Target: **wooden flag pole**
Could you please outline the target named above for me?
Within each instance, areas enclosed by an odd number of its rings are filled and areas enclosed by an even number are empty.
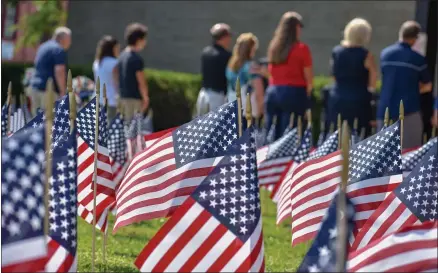
[[[302,126],[302,117],[300,116],[298,116],[297,123],[297,146],[300,145],[302,136],[303,129]]]
[[[361,140],[365,139],[366,128],[364,127],[361,128],[360,138]]]
[[[294,129],[295,121],[294,123],[295,114],[293,113],[291,113],[289,126],[291,130],[293,127]]]
[[[311,128],[312,124],[312,114],[311,109],[308,109],[307,112],[308,125],[307,128]]]
[[[107,96],[106,85],[104,82],[103,87],[103,105],[106,106],[107,106],[107,100],[108,102]],[[106,113],[107,115],[106,114],[107,121],[108,123],[108,107],[106,107]],[[100,101],[100,98],[99,99]]]
[[[239,77],[237,77],[236,84],[236,93],[238,112],[238,129],[239,137],[243,136],[242,135],[242,107],[241,92],[240,81]]]
[[[104,230],[102,246],[102,258],[104,267],[106,268],[106,249],[108,234],[107,230]],[[104,82],[103,87],[103,98],[104,106],[107,106],[107,98],[106,85]],[[107,225],[108,225],[108,221],[109,211],[106,216]],[[107,114],[106,118],[108,119],[108,107],[105,109],[107,110]]]
[[[247,93],[246,100],[246,112],[247,128],[250,128],[252,125],[252,108],[251,104],[250,93]]]
[[[385,111],[384,122],[384,126],[387,127],[389,126],[389,108],[387,107]]]
[[[44,229],[44,233],[47,237],[49,234],[49,192],[50,184],[52,173],[52,131],[54,116],[54,108],[53,110],[54,100],[53,81],[50,77],[47,83],[46,99],[46,103],[45,116],[46,116],[45,123],[45,140],[46,162],[46,167],[45,172],[46,178],[44,200],[45,208]]]
[[[10,130],[11,118],[12,112],[11,114],[12,108],[11,109],[12,95],[12,82],[9,82],[8,86],[7,97],[7,106],[8,110],[7,119],[6,130],[6,134],[8,135]]]
[[[344,272],[345,270],[346,257],[347,235],[347,219],[348,219],[346,207],[346,189],[348,181],[349,164],[350,134],[347,121],[343,121],[342,138],[342,157],[343,157],[341,178],[342,179],[338,196],[337,217],[336,216],[338,234],[337,239],[336,272]]]
[[[357,132],[358,128],[358,118],[355,118],[354,121],[353,125],[353,129]]]
[[[333,122],[331,124],[330,122],[329,132],[331,135],[334,131],[335,126]]]
[[[400,129],[400,140],[401,150],[403,150],[403,143],[404,125],[404,107],[403,100],[400,101],[399,111]]]
[[[98,76],[96,83],[96,102],[95,129],[94,162],[93,185],[93,214],[92,237],[92,272],[95,272],[96,245],[96,206],[97,186],[97,164],[98,150],[99,124],[99,115],[100,105],[99,101],[100,95],[100,80]]]
[[[20,104],[23,111],[23,115],[24,123],[25,125],[28,121],[27,119],[26,121],[25,108],[27,103],[26,102],[26,97],[25,93],[21,93],[20,96]]]
[[[341,115],[339,112],[337,120],[338,136],[338,149],[341,149],[342,139],[342,130],[341,128],[342,124]]]
[[[389,125],[392,125],[394,122],[391,118],[389,121]]]
[[[433,125],[432,130],[431,138],[434,138],[436,135],[437,128],[438,127],[434,126]]]
[[[72,132],[75,125],[75,121],[77,116],[77,111],[76,98],[74,93],[73,92],[72,83],[72,79],[71,70],[68,71],[67,82],[67,90],[69,98],[69,112],[70,128],[70,132]]]
[[[427,143],[427,133],[423,133],[423,144]]]

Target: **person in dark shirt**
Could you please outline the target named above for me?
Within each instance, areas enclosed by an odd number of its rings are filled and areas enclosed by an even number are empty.
[[[49,78],[53,78],[56,95],[56,97],[66,95],[66,71],[67,55],[66,50],[68,50],[71,44],[71,30],[65,27],[58,27],[54,32],[52,40],[47,41],[40,45],[37,51],[34,63],[35,69],[35,73],[32,78],[30,83],[31,87],[31,92],[30,96],[31,98],[32,114],[36,115],[38,109],[45,109],[45,105],[46,85]]]
[[[386,108],[389,108],[390,119],[397,120],[399,116],[399,105],[401,100],[403,101],[405,110],[404,125],[403,140],[403,148],[412,148],[422,145],[422,139],[423,123],[421,113],[420,94],[432,91],[432,85],[425,57],[414,51],[411,47],[415,44],[421,29],[420,25],[414,21],[407,21],[401,26],[399,34],[399,42],[396,43],[382,50],[380,60],[382,79],[382,84],[379,104],[377,111],[377,117],[378,131],[383,125],[384,114]]]
[[[128,25],[125,31],[125,38],[127,46],[120,56],[118,64],[119,77],[120,99],[125,120],[130,121],[136,113],[144,113],[149,106],[149,94],[144,72],[144,63],[142,58],[138,53],[145,48],[147,41],[147,36],[148,30],[146,26],[138,23],[134,23],[129,25]]]
[[[210,31],[213,39],[213,44],[204,48],[202,53],[201,60],[202,88],[198,96],[197,105],[197,115],[199,116],[216,109],[226,102],[227,81],[225,73],[228,62],[231,56],[231,54],[229,50],[231,46],[231,33],[230,28],[227,24],[219,23],[213,26]]]

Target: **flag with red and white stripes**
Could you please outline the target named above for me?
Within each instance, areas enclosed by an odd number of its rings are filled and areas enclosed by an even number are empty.
[[[224,157],[189,197],[176,211],[145,247],[135,261],[135,265],[143,272],[264,272],[264,250],[261,213],[257,176],[255,134],[250,128],[233,144],[229,146]]]
[[[142,115],[140,114],[136,114],[130,122],[128,122],[127,126],[125,129],[127,149],[127,154],[129,163],[137,154],[139,154],[145,147],[145,143],[141,131]]]
[[[358,232],[373,212],[382,203],[386,196],[402,181],[401,166],[400,131],[399,121],[375,135],[356,144],[350,151],[349,181],[347,187],[347,194],[354,206],[356,212],[354,218],[355,223],[354,234]],[[291,191],[292,245],[314,238],[332,198],[336,192],[341,181],[342,157],[338,151],[325,157],[320,158],[313,162],[306,162],[297,168],[296,173],[292,179]]]
[[[274,190],[273,194],[277,196],[278,201],[277,206],[277,224],[279,224],[291,216],[291,193],[292,178],[295,173],[295,169],[299,165],[295,163],[289,167],[289,169],[284,177]],[[313,170],[320,168],[317,166],[321,161],[315,160],[336,151],[338,147],[338,135],[337,131],[327,137],[326,141],[319,147],[309,155],[310,156],[306,159],[310,162],[305,165],[305,167],[301,167],[296,173],[302,175],[303,175],[305,171],[314,172]],[[312,179],[320,179],[320,177],[314,177],[310,172],[309,175],[312,175]]]
[[[237,114],[237,105],[235,101],[224,105],[218,109],[194,120],[166,134],[134,158],[130,164],[124,178],[117,191],[116,197],[117,201],[117,216],[114,230],[138,221],[170,216],[189,196],[219,162],[227,149],[238,137]]]
[[[435,143],[423,157],[419,164],[413,170],[393,192],[389,194],[381,204],[368,219],[357,236],[352,246],[352,250],[356,250],[366,246],[373,241],[402,228],[430,220],[435,222],[438,218],[437,206],[438,204],[438,143]]]
[[[347,264],[348,272],[438,272],[438,221],[429,221],[420,225],[412,226],[408,226],[374,241],[360,249],[354,252],[350,252]]]
[[[298,139],[297,131],[296,127],[290,131],[279,139],[268,146],[260,148],[258,154],[261,157],[258,159],[259,181],[260,185],[270,185],[278,183],[286,171],[287,173],[287,168],[294,162],[298,163],[306,159],[309,154],[311,143],[312,136],[311,129],[309,126],[305,131],[300,142]],[[265,151],[266,155],[262,155],[263,151]]]
[[[93,175],[96,164],[97,172],[96,215],[99,219],[104,212],[114,201],[114,195],[116,185],[113,181],[113,176],[108,147],[107,148],[108,133],[106,111],[106,106],[101,107],[99,113],[98,145],[95,148],[95,134],[96,98],[94,97],[87,105],[78,112],[77,120],[78,134],[78,182],[78,202],[86,211],[77,210],[79,215],[86,220],[89,214],[93,214],[93,202],[94,198],[93,189]],[[94,154],[97,150],[97,162],[94,161]]]
[[[49,233],[47,246],[48,250],[48,260],[45,268],[47,272],[76,272],[77,268],[77,186],[77,157],[76,130],[74,129],[72,133],[64,135],[59,141],[57,147],[55,147],[52,154],[53,158],[52,176],[49,181],[50,182],[49,193]]]
[[[121,116],[121,114],[117,114],[111,123],[108,130],[108,147],[110,156],[111,164],[113,175],[113,181],[116,186],[121,182],[126,171],[127,167],[127,147],[124,131],[124,122]]]
[[[174,131],[174,130],[179,127],[175,127],[156,132],[146,135],[143,136],[145,144],[145,148],[146,148],[150,147],[153,143],[163,136],[170,132]]]

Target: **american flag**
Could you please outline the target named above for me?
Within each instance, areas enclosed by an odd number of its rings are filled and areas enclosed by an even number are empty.
[[[8,105],[6,104],[4,104],[1,109],[1,135],[2,137],[7,135],[8,128]]]
[[[108,135],[106,111],[106,106],[101,107],[99,113],[99,126],[98,147],[95,147],[95,130],[96,98],[94,97],[86,106],[79,111],[76,119],[78,130],[78,204],[78,214],[89,223],[92,223],[93,217],[93,176],[95,164],[97,164],[97,184],[96,207],[96,217],[100,219],[102,215],[114,201],[115,184],[113,181],[113,176],[110,162],[109,151],[107,145]],[[95,149],[97,149],[97,162],[94,162],[94,157]]]
[[[12,134],[18,131],[25,126],[26,122],[25,121],[25,116],[22,108],[18,107],[14,104],[13,103],[10,107],[10,118],[8,134]]]
[[[2,151],[1,155],[2,165],[1,171],[2,179],[1,185],[2,221],[2,272],[15,272],[44,271],[47,257],[46,239],[44,235],[44,218],[45,214],[44,199],[44,163],[45,159],[44,144],[44,127],[31,130],[27,133],[18,133],[2,141]]]
[[[143,136],[145,145],[146,148],[150,147],[152,144],[163,136],[170,132],[172,132],[179,127],[174,127],[172,128],[171,128],[153,133],[146,135]]]
[[[267,131],[266,134],[265,145],[267,145],[273,143],[275,140],[275,136],[276,126],[275,121]],[[275,117],[274,118],[275,120]]]
[[[292,178],[295,172],[295,168],[299,165],[297,164],[291,166],[284,177],[281,182],[278,186],[277,193],[278,197],[277,212],[277,224],[279,224],[291,216],[291,194]],[[327,155],[334,152],[338,149],[338,132],[336,131],[330,135],[324,143],[309,155],[307,161],[312,162],[305,165],[306,166],[315,164],[319,164],[319,161],[314,161],[319,158]],[[306,167],[300,167],[297,173],[304,174],[299,170],[306,169]],[[310,168],[309,171],[313,171],[313,168]]]
[[[141,127],[142,117],[140,114],[136,114],[133,118],[129,123],[125,129],[126,133],[127,148],[128,156],[128,161],[130,161],[139,153],[144,149],[145,145],[144,144],[144,140],[141,131]]]
[[[251,130],[246,130],[242,137],[228,148],[223,158],[219,163],[195,190],[176,211],[145,247],[137,258],[135,265],[143,272],[260,272],[264,272],[264,251],[261,214],[257,176],[255,145],[255,133]]]
[[[384,236],[401,228],[430,220],[435,222],[438,218],[438,214],[437,210],[438,202],[438,143],[435,143],[423,157],[419,164],[413,170],[393,192],[389,194],[386,198],[370,217],[358,234],[352,246],[353,250],[359,249],[367,245],[371,242]]]
[[[117,186],[121,181],[125,173],[127,166],[127,151],[126,147],[127,145],[125,137],[124,128],[124,123],[122,118],[120,114],[117,114],[110,125],[108,131],[108,147],[111,161],[111,165],[113,174],[113,181]]]
[[[385,198],[402,180],[401,167],[400,134],[400,122],[398,121],[384,130],[352,147],[350,155],[349,182],[346,193],[355,207],[355,226],[354,235],[360,229],[369,217]],[[292,241],[293,245],[312,239],[316,234],[322,219],[341,181],[342,157],[338,151],[324,157],[307,162],[298,167],[292,179],[291,189]]]
[[[337,196],[335,196],[330,206],[325,215],[319,231],[316,237],[298,269],[297,272],[336,272],[336,261],[338,253],[337,246],[338,233],[337,220],[337,211],[341,209],[337,205],[339,201]],[[348,237],[351,233],[354,225],[353,221],[354,209],[353,204],[346,197],[346,205],[345,212],[341,213],[346,216],[347,230],[343,236],[346,236],[346,255],[348,252]]]
[[[323,144],[326,139],[327,135],[325,132],[326,131],[321,130],[321,131],[318,138],[317,143],[317,145],[315,146],[319,147]]]
[[[360,249],[349,254],[349,258],[347,266],[349,272],[438,272],[438,221],[428,221],[423,224],[414,226],[409,226],[374,241]]]
[[[237,105],[235,101],[221,106],[218,110],[209,113],[175,129],[162,137],[142,152],[131,162],[116,194],[117,204],[117,217],[114,229],[139,221],[162,217],[170,216],[177,207],[183,203],[210,172],[219,162],[227,149],[238,137],[237,118]]]
[[[405,172],[409,172],[413,170],[417,164],[421,161],[422,158],[432,146],[436,143],[437,143],[438,138],[436,137],[431,139],[425,144],[418,149],[414,151],[408,153],[402,156],[403,171]]]
[[[259,181],[260,185],[274,184],[278,183],[288,167],[289,166],[294,163],[299,163],[308,157],[311,146],[311,139],[312,137],[311,128],[307,128],[300,142],[298,142],[297,130],[293,129],[287,134],[271,144],[268,147],[260,148],[266,151],[266,156],[262,156],[261,151],[258,151],[258,159]]]
[[[52,176],[50,180],[49,197],[49,228],[50,230],[48,242],[48,261],[46,267],[46,272],[75,272],[77,268],[77,258],[76,254],[77,246],[77,225],[76,221],[77,213],[77,157],[76,130],[74,129],[72,133],[64,135],[64,139],[60,138],[58,145],[53,151],[53,159]]]

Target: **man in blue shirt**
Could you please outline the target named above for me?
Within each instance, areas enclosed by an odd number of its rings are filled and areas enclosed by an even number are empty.
[[[52,78],[54,82],[56,97],[66,95],[66,72],[67,55],[66,50],[68,50],[71,44],[71,30],[65,27],[58,27],[54,32],[52,39],[41,44],[37,51],[34,63],[35,69],[35,73],[31,81],[32,114],[36,115],[38,109],[45,109],[45,105],[46,85],[49,78]]]
[[[422,137],[423,125],[420,106],[420,94],[430,92],[432,89],[431,79],[429,74],[425,57],[414,51],[411,47],[415,44],[421,29],[420,25],[414,21],[406,21],[401,27],[399,33],[399,42],[396,43],[386,48],[381,52],[380,61],[382,77],[382,84],[380,100],[377,111],[377,116],[378,130],[383,126],[384,113],[388,106],[391,120],[397,120],[399,116],[399,104],[402,99],[405,111],[403,139],[403,148],[410,148],[420,146],[422,142]]]

